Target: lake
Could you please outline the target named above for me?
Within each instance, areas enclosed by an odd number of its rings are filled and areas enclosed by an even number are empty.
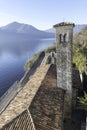
[[[29,59],[36,53],[52,45],[55,41],[55,39],[51,38],[49,39],[40,39],[32,40],[24,42],[13,42],[9,43],[11,42],[0,43],[0,96],[2,96],[6,91],[15,81],[20,80],[23,76],[25,72],[24,70],[24,66],[27,60],[28,59]]]

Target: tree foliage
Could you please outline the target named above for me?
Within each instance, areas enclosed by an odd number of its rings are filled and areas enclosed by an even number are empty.
[[[41,53],[40,51],[39,53],[35,54],[32,58],[27,60],[25,64],[24,69],[25,71],[29,71],[33,66],[34,64],[38,59]]]
[[[87,93],[85,92],[84,91],[84,96],[82,97],[78,97],[79,107],[81,109],[85,109],[87,112]]]
[[[38,59],[41,53],[44,52],[48,53],[52,51],[56,51],[56,45],[54,43],[53,45],[49,47],[41,52],[39,52],[32,57],[32,58],[27,60],[25,64],[24,69],[25,71],[29,71],[33,66],[34,64]]]
[[[79,33],[74,36],[74,41],[73,39],[74,44],[73,51],[73,61],[76,65],[79,70],[83,72],[84,70],[86,73],[86,62],[87,48],[87,27],[86,27],[79,32]]]
[[[78,33],[74,36],[74,43],[77,45],[83,45],[87,46],[87,27],[84,28]]]
[[[75,63],[77,68],[79,69],[77,70],[81,70],[79,71],[84,72],[86,69],[86,64],[85,66],[86,58],[84,51],[86,48],[86,47],[75,45],[74,44],[73,51],[73,63]]]

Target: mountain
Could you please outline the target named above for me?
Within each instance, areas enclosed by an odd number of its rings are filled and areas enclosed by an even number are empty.
[[[1,29],[6,31],[11,32],[20,33],[27,34],[31,33],[31,34],[43,32],[37,29],[31,25],[19,23],[18,22],[14,22],[12,23],[11,23],[3,27],[1,27]]]
[[[75,24],[74,33],[74,34],[78,33],[87,26],[87,24],[77,24],[76,26]]]
[[[87,26],[84,27],[86,28],[84,28],[78,33],[74,36],[74,43],[78,45],[86,46],[87,48]]]
[[[22,23],[15,22],[11,23],[5,26],[1,27],[0,28],[0,43],[12,42],[16,43],[14,42],[20,42],[24,41],[25,42],[31,40],[31,41],[36,39],[51,38],[55,38],[55,30],[52,28],[44,31],[40,30],[39,30],[33,26],[31,25],[26,24]],[[87,26],[86,24],[80,25],[79,24],[75,26],[74,30],[74,34],[75,34],[81,31],[81,30]]]
[[[78,33],[84,28],[87,26],[87,24],[77,24],[76,26],[75,24],[74,33],[74,34]],[[52,28],[51,28],[44,31],[51,33],[55,33],[55,30]]]
[[[43,31],[39,30],[31,25],[20,23],[16,22],[12,22],[14,23],[11,23],[5,26],[1,27],[0,28],[0,40],[11,40],[9,41],[13,40],[17,40],[15,41],[22,40],[37,39],[44,38],[54,38],[54,33],[50,33]]]
[[[51,33],[55,33],[55,29],[53,28],[51,28],[44,31]]]

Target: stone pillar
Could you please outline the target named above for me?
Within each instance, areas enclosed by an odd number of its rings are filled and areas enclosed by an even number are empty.
[[[55,64],[56,60],[55,62],[56,57],[56,53],[55,52],[51,52],[51,64]]]
[[[64,105],[65,109],[64,107],[65,114],[64,117],[67,118],[69,118],[71,114],[71,109],[72,93],[72,44],[73,34],[73,30],[74,24],[72,23],[68,23],[62,22],[64,23],[61,23],[54,25],[54,27],[56,30],[56,45],[57,61],[57,87],[61,88],[66,90],[65,101],[65,107]]]

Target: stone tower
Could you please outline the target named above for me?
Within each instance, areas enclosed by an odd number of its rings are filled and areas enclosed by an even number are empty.
[[[66,90],[65,101],[65,109],[64,107],[65,112],[65,116],[67,116],[67,118],[70,114],[71,107],[72,93],[72,44],[73,34],[73,30],[74,24],[73,23],[69,23],[64,22],[54,25],[54,27],[56,30],[56,45],[57,61],[57,87],[61,88]]]

